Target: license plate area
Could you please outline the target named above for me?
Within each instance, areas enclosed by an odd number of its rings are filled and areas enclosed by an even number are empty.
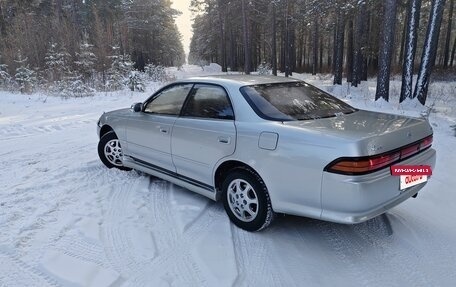
[[[428,177],[427,175],[400,175],[400,190],[404,190],[406,189],[425,182],[427,181]]]

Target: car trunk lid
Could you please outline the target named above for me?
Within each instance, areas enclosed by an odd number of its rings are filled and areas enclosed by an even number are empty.
[[[349,142],[356,143],[357,154],[360,156],[367,156],[384,153],[410,144],[420,140],[432,134],[432,129],[427,120],[419,118],[415,118],[398,115],[359,110],[353,113],[334,116],[335,117],[298,121],[294,121],[284,122],[284,125],[294,128],[305,129],[329,138],[338,138]]]

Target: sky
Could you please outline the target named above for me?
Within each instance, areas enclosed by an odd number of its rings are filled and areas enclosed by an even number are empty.
[[[190,0],[176,0],[172,2],[172,7],[182,12],[180,16],[176,18],[176,23],[178,27],[179,31],[182,35],[183,44],[185,52],[188,56],[190,42],[192,35],[191,23]]]

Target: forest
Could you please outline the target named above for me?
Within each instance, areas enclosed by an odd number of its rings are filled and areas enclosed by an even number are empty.
[[[40,87],[58,94],[79,95],[90,94],[95,91],[114,90],[122,88],[126,82],[133,89],[142,90],[141,78],[143,74],[134,71],[149,72],[153,77],[163,72],[162,66],[178,66],[184,64],[185,58],[181,38],[174,20],[180,12],[171,8],[171,0],[0,0],[0,87],[26,92],[30,92]]]
[[[248,0],[190,0],[193,14],[193,32],[188,59],[190,64],[218,63],[224,71],[246,73],[268,71],[275,75],[279,72],[291,77],[293,73],[332,74],[336,86],[347,82],[355,87],[369,78],[377,79],[376,99],[389,100],[389,82],[391,76],[402,76],[400,101],[415,97],[424,105],[426,101],[429,83],[434,79],[455,80],[456,27],[453,23],[454,0]],[[171,7],[172,0],[0,0],[0,88],[28,93],[41,89],[57,94],[72,96],[92,94],[96,91],[113,91],[127,86],[132,90],[144,90],[144,77],[155,79],[166,77],[164,67],[185,64],[185,55],[175,18],[181,13]]]
[[[293,72],[318,73],[332,73],[334,77],[334,84],[341,85],[344,77],[353,87],[370,77],[377,77],[377,89],[376,98],[389,99],[389,80],[391,75],[402,75],[401,101],[407,98],[418,98],[421,103],[425,104],[431,73],[447,76],[454,75],[456,40],[453,20],[454,0],[387,0],[383,1],[371,0],[275,0],[271,1],[257,0],[250,1],[246,0],[229,1],[223,0],[192,0],[192,8],[196,15],[193,27],[194,34],[191,42],[189,59],[189,63],[210,62],[218,62],[224,71],[243,71],[247,74],[264,67],[270,67],[274,76],[279,71],[290,77]],[[417,75],[416,85],[412,80],[413,75]]]

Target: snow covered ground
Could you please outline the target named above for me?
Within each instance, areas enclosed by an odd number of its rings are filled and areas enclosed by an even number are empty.
[[[386,214],[362,224],[349,226],[290,216],[281,217],[267,230],[257,233],[249,233],[236,228],[229,221],[221,205],[165,181],[136,172],[124,172],[104,167],[97,157],[96,122],[101,112],[128,106],[145,98],[160,85],[151,83],[146,94],[126,92],[99,94],[92,98],[64,99],[35,94],[30,96],[0,92],[0,286],[297,286],[454,286],[456,279],[456,194],[455,190],[456,138],[450,126],[456,123],[455,83],[437,84],[441,92],[431,97],[429,103],[436,101],[429,118],[435,130],[434,145],[438,153],[437,166],[430,181],[416,199],[410,199]],[[413,102],[397,105],[397,92],[390,102],[372,102],[376,82],[364,83],[360,88],[332,87],[330,78],[305,75],[295,75],[329,91],[359,108],[379,110],[410,115],[419,115],[423,109]],[[170,69],[177,78],[217,71],[214,67],[203,72],[200,67],[184,66],[183,70]],[[399,83],[392,81],[392,90],[400,88]]]

